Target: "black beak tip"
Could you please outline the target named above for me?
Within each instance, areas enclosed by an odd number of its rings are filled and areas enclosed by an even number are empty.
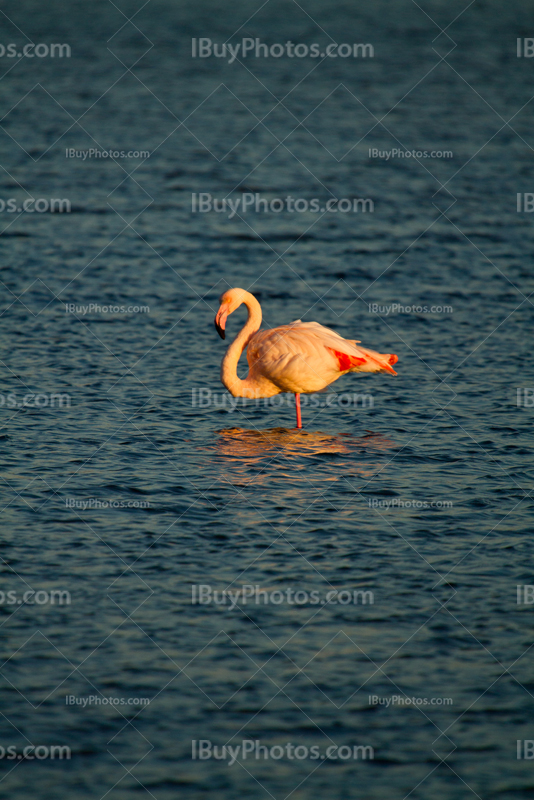
[[[225,338],[225,330],[218,325],[216,321],[215,322],[215,327],[220,337],[224,340]]]

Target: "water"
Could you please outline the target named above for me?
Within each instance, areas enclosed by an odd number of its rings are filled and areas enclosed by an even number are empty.
[[[70,43],[71,58],[0,58],[2,199],[69,199],[72,213],[3,213],[2,495],[2,786],[10,796],[25,798],[268,798],[524,798],[534,791],[533,761],[516,757],[516,741],[533,739],[532,605],[517,602],[516,587],[532,583],[532,409],[516,391],[532,385],[532,224],[528,213],[516,213],[516,194],[532,191],[532,63],[516,56],[516,39],[534,32],[533,8],[527,3],[345,3],[191,4],[153,0],[149,5],[4,2],[1,42]],[[372,402],[330,402],[324,394],[303,408],[305,430],[296,432],[292,405],[192,406],[193,390],[210,389],[222,403],[218,369],[225,348],[212,326],[219,296],[230,285],[251,289],[262,304],[265,326],[314,319],[377,350],[399,354],[398,376],[346,376],[332,388],[343,395],[371,395]],[[301,58],[191,59],[191,37],[238,43],[244,35],[267,42],[373,43],[374,58]],[[191,193],[236,199],[248,193],[268,198],[372,199],[374,211],[343,213],[191,213]],[[192,760],[192,740],[235,746],[249,739],[274,750],[268,759]],[[287,757],[287,743],[325,751],[330,746],[368,747],[354,758]],[[66,149],[149,150],[150,158],[65,158]],[[452,150],[453,158],[369,158],[369,149]],[[191,604],[192,585],[248,593],[223,603]],[[150,307],[139,313],[66,312],[65,303]],[[372,305],[451,306],[453,312],[371,313]],[[426,699],[426,705],[385,704],[393,696]],[[71,758],[46,757],[53,744],[71,747]],[[229,335],[236,334],[245,317],[240,310],[228,322]],[[17,759],[27,745],[41,746],[38,758]],[[88,696],[124,702],[80,704]],[[337,588],[340,601],[323,602]]]

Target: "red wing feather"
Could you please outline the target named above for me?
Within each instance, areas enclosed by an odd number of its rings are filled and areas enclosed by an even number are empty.
[[[329,347],[325,348],[330,351],[334,355],[338,361],[340,372],[346,371],[352,368],[352,367],[359,366],[366,363],[366,358],[361,358],[344,353],[341,352]]]

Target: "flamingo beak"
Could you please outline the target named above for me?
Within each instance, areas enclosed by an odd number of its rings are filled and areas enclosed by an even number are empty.
[[[229,305],[221,305],[218,311],[214,321],[215,327],[220,337],[224,340],[225,338],[225,330],[226,322],[229,312]]]

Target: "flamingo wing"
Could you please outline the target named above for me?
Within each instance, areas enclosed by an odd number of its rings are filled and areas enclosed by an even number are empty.
[[[378,372],[385,371],[396,374],[390,365],[396,363],[398,357],[390,353],[385,355],[358,346],[357,340],[346,340],[334,331],[314,322],[295,321],[291,324],[255,333],[248,342],[247,358],[251,372],[269,380],[279,387],[281,391],[304,392],[317,392],[347,372]]]
[[[390,366],[398,361],[398,357],[394,354],[382,354],[370,349],[358,346],[361,340],[346,340],[334,331],[314,322],[309,323],[301,323],[301,327],[308,327],[320,338],[324,345],[337,359],[340,372],[388,372],[394,375],[398,374]]]

